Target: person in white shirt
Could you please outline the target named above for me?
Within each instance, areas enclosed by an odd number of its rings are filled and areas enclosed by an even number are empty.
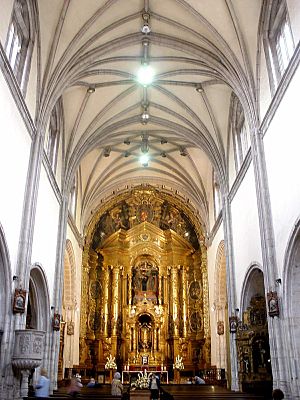
[[[49,397],[50,385],[50,381],[47,376],[47,370],[43,368],[41,370],[41,375],[39,379],[35,388],[35,397],[47,399]]]
[[[158,400],[159,398],[159,394],[160,382],[159,377],[153,374],[152,373],[149,384],[149,388],[151,392],[151,399],[154,400]]]

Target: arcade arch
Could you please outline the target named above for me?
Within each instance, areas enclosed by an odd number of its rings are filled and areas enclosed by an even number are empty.
[[[300,298],[300,220],[299,218],[295,225],[294,231],[292,233],[287,248],[284,266],[285,267],[283,280],[284,284],[283,289],[284,295],[283,310],[282,312],[286,313],[286,331],[289,355],[288,359],[290,364],[291,384],[292,395],[296,398],[299,392],[300,388],[297,377],[300,366],[300,312],[299,308]]]

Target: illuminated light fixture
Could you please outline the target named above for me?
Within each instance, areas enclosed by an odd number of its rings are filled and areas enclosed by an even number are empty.
[[[87,90],[87,93],[91,94],[95,92],[95,87],[90,86]]]
[[[142,137],[141,148],[141,152],[144,153],[148,153],[149,149],[148,136],[147,134],[144,134],[140,137]]]
[[[198,84],[196,87],[196,91],[199,93],[203,93],[204,91],[204,90],[201,84]]]
[[[150,117],[149,113],[147,113],[149,112],[145,110],[142,114],[141,117],[143,125],[144,124],[145,124],[149,121]]]
[[[188,237],[189,236],[189,232],[187,230],[184,234],[185,237]]]
[[[149,155],[146,153],[145,153],[141,155],[139,161],[140,159],[140,163],[143,165],[141,166],[147,167],[148,165],[149,159]]]
[[[152,31],[151,30],[150,26],[146,23],[142,26],[141,31],[143,34],[148,34]]]
[[[141,85],[146,86],[150,85],[153,81],[154,77],[154,69],[148,64],[142,64],[137,74],[137,80]]]

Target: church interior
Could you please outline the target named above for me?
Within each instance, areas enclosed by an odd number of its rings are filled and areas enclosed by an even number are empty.
[[[1,123],[0,170],[0,400],[20,400],[29,396],[43,369],[47,370],[52,395],[77,373],[85,384],[92,377],[100,384],[110,384],[114,371],[120,371],[123,383],[129,383],[139,372],[154,371],[165,385],[184,385],[196,375],[201,375],[206,382],[236,392],[271,395],[273,389],[281,389],[286,399],[300,399],[300,217],[298,90],[300,86],[300,3],[296,0],[4,0],[1,5],[0,22],[0,116]]]

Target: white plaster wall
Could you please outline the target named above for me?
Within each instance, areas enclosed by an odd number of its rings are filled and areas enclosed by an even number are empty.
[[[300,163],[300,158],[299,154],[300,146],[299,119],[299,99],[300,77],[300,69],[298,68],[290,85],[264,138],[266,161],[273,218],[275,241],[279,271],[281,273],[283,266],[284,253],[287,245],[288,238],[292,231],[293,226],[300,214],[300,183],[299,179]]]
[[[207,250],[207,257],[208,277],[209,295],[210,315],[211,337],[211,365],[217,365],[219,358],[217,352],[218,348],[217,328],[216,323],[215,312],[212,306],[216,299],[213,297],[215,296],[216,262],[217,253],[219,244],[224,238],[223,226],[222,223],[217,232],[211,245]]]
[[[41,264],[46,273],[50,296],[50,304],[52,304],[55,273],[56,261],[56,252],[58,228],[59,206],[58,202],[49,183],[45,170],[42,168],[41,172],[40,185],[38,196],[37,204],[36,219],[34,231],[32,254],[32,262],[37,262]]]
[[[75,318],[74,320],[75,324],[74,335],[72,347],[72,358],[74,365],[79,365],[79,347],[80,325],[80,317],[81,295],[81,276],[82,254],[82,249],[78,243],[72,231],[68,225],[67,230],[67,239],[71,241],[74,254],[76,269],[75,267],[76,273],[75,279],[76,301],[77,303],[75,309]]]
[[[24,126],[23,121],[12,98],[2,74],[0,74],[0,110],[1,132],[0,161],[0,177],[1,185],[0,208],[0,221],[3,227],[10,255],[12,270],[12,274],[15,271],[18,246],[25,188],[31,140],[29,134]]]
[[[293,35],[293,37],[295,45],[297,44],[300,39],[300,26],[299,22],[300,18],[300,5],[299,0],[286,0],[289,16],[290,23]]]
[[[236,286],[237,300],[238,306],[240,309],[241,291],[246,272],[250,264],[254,261],[261,263],[262,258],[261,253],[260,235],[258,217],[256,196],[254,174],[252,163],[251,164],[231,204],[232,214],[232,229],[233,235],[234,257],[235,266]]]
[[[12,10],[13,6],[13,0],[5,0],[1,1],[1,14],[0,35],[0,40],[3,47],[5,48],[5,45],[7,36],[8,28],[10,23]]]

